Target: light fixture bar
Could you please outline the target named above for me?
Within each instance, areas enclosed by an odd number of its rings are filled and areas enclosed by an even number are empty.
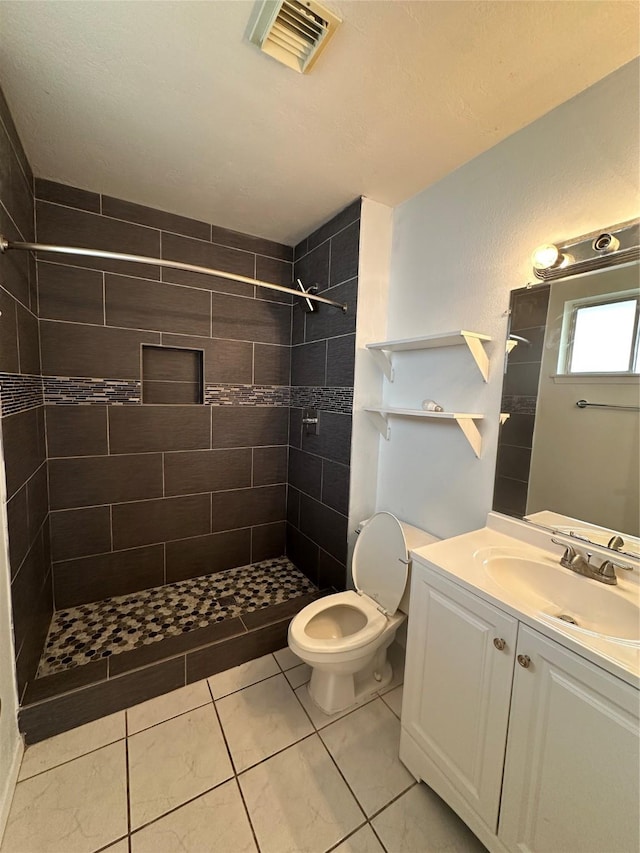
[[[599,230],[568,241],[540,246],[533,252],[531,260],[535,277],[540,280],[547,281],[635,261],[640,259],[640,218],[619,224],[606,231]]]

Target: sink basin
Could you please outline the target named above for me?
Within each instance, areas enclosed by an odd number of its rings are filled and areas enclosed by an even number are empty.
[[[563,629],[587,633],[622,642],[640,643],[640,588],[636,584],[623,581],[616,586],[609,586],[577,574],[544,556],[531,557],[526,551],[507,551],[497,548],[488,548],[475,553],[475,557],[480,560],[487,575],[504,590],[520,602]]]

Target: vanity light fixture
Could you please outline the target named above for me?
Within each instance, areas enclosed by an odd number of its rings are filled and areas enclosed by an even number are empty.
[[[567,256],[560,252],[559,248],[554,244],[543,244],[535,249],[531,257],[531,262],[535,270],[545,270],[560,266],[569,260]]]
[[[549,281],[621,264],[625,264],[640,259],[640,219],[621,223],[606,231],[595,231],[573,239],[555,244],[544,244],[535,249],[531,257],[534,275],[538,280]]]

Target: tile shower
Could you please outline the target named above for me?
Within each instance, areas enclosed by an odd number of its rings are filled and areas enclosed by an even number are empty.
[[[509,355],[505,377],[501,407],[501,412],[510,416],[500,425],[494,496],[494,510],[520,518],[526,513],[527,492],[533,440],[533,431],[538,395],[538,383],[542,359],[545,328],[551,285],[538,285],[535,289],[525,288],[513,291],[511,299],[510,333],[524,338]]]
[[[346,316],[328,307],[309,317],[284,294],[187,272],[113,261],[52,255],[0,257],[0,293],[5,321],[1,356],[2,424],[7,473],[14,623],[21,700],[20,726],[31,741],[161,693],[284,645],[289,618],[323,589],[344,588],[346,575],[346,524],[358,251],[359,200],[303,241],[295,250],[284,245],[48,181],[33,179],[5,105],[2,117],[2,230],[9,238],[106,249],[201,264],[290,286],[294,274],[351,307]],[[302,435],[301,412],[306,404],[319,408],[320,435]]]

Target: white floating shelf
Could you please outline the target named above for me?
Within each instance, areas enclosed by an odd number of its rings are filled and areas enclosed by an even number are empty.
[[[371,417],[381,434],[388,441],[390,437],[390,430],[388,419],[391,416],[449,420],[454,420],[462,431],[477,457],[480,458],[482,442],[481,436],[475,421],[484,419],[484,414],[474,413],[442,412],[396,408],[368,407],[364,409]]]
[[[417,350],[450,346],[463,345],[467,346],[485,382],[488,382],[489,366],[489,360],[483,344],[492,340],[491,336],[465,330],[458,330],[453,332],[403,339],[370,343],[366,345],[389,381],[394,381],[394,372],[391,353],[401,351]]]

